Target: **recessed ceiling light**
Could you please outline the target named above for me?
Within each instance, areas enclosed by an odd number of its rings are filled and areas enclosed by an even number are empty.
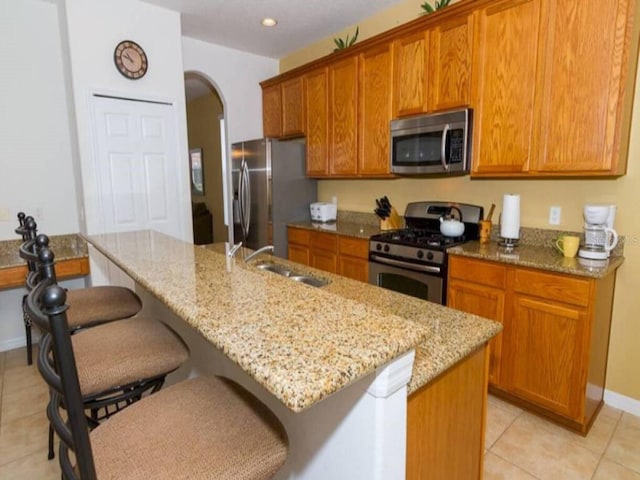
[[[276,26],[278,22],[275,19],[267,17],[267,18],[262,19],[261,23],[263,26],[270,27]]]

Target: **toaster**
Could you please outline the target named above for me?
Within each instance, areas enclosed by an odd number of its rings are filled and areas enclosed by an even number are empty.
[[[310,204],[310,210],[311,218],[312,222],[335,222],[337,215],[337,205],[332,203],[322,202],[316,202]]]

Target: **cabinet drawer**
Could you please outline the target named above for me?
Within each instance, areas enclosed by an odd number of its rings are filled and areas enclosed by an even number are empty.
[[[560,274],[552,274],[535,271],[525,270],[515,270],[514,291],[546,299],[553,300],[563,303],[586,307],[589,303],[590,293],[590,280],[582,279]]]
[[[452,255],[449,258],[449,275],[450,277],[468,281],[484,285],[489,285],[497,287],[504,288],[506,284],[506,274],[507,270],[505,266],[496,264],[495,263],[476,260]]]
[[[308,245],[309,243],[310,232],[309,230],[293,228],[288,228],[288,243],[291,243],[301,245]]]
[[[338,236],[338,250],[341,255],[347,255],[364,259],[368,259],[369,247],[369,240],[361,239],[350,237]]]
[[[322,233],[315,232],[310,236],[309,245],[314,249],[323,250],[328,251],[333,253],[337,253],[337,235],[328,233]]]

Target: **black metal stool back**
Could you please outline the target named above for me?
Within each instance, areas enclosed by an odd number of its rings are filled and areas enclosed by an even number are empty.
[[[86,418],[66,314],[67,306],[65,305],[66,291],[53,281],[46,279],[37,284],[28,295],[26,303],[27,310],[32,319],[45,333],[42,340],[37,362],[40,373],[51,389],[51,396],[47,411],[48,417],[60,439],[59,458],[63,479],[97,480],[89,437],[89,430]],[[46,249],[39,254],[43,264],[49,260],[50,252]],[[76,465],[74,468],[69,455],[69,449],[75,453]],[[63,420],[62,408],[67,412],[68,421]]]
[[[19,227],[14,231],[21,236],[23,241],[20,247],[20,256],[27,261],[28,271],[26,281],[27,290],[31,290],[38,280],[38,267],[36,243],[37,229],[37,225],[33,217],[27,216],[22,212],[18,213]],[[31,320],[26,309],[26,294],[22,299],[23,322],[25,327],[25,331],[27,348],[27,361],[28,365],[32,365],[32,341]]]

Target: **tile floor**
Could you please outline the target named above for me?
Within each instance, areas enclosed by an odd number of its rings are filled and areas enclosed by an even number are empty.
[[[582,437],[521,410],[494,397],[490,397],[487,416],[485,469],[484,480],[588,480],[640,480],[640,419],[607,406],[604,407],[587,437]],[[0,479],[58,480],[60,476],[57,461],[47,461],[47,422],[44,410],[47,400],[47,390],[35,367],[27,367],[25,348],[0,353]]]

